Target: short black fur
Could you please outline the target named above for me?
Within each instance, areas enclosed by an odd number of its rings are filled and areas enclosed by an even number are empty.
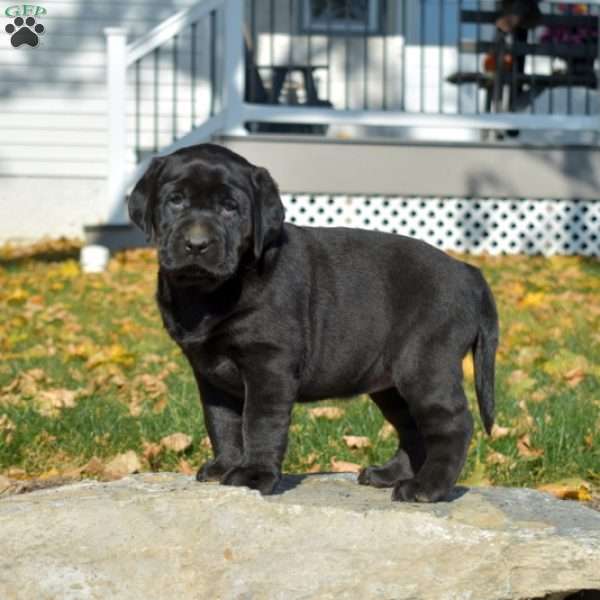
[[[368,393],[400,435],[399,449],[386,465],[369,467],[360,473],[359,483],[393,488],[393,499],[405,501],[436,501],[446,498],[457,480],[465,461],[474,425],[462,387],[462,359],[471,350],[474,354],[476,389],[485,429],[489,432],[494,420],[494,366],[498,335],[497,313],[491,291],[478,269],[450,257],[423,242],[403,236],[354,229],[299,227],[283,223],[283,208],[276,185],[269,173],[219,145],[201,144],[155,160],[130,196],[130,216],[157,243],[160,262],[157,298],[165,327],[184,352],[197,380],[214,458],[198,470],[198,480],[218,479],[223,484],[248,486],[268,495],[276,489],[286,448],[293,402]]]

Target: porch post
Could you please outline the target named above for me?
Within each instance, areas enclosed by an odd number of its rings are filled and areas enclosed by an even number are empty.
[[[124,187],[126,172],[126,151],[127,147],[126,132],[126,90],[127,56],[126,43],[127,29],[118,27],[104,28],[107,45],[107,58],[106,62],[107,74],[108,130],[108,158],[107,162],[108,174],[107,180],[108,186],[108,202],[106,215],[107,223],[121,223],[128,222],[125,207]]]
[[[243,127],[243,111],[245,76],[243,37],[244,13],[244,0],[225,0],[224,25],[225,46],[224,51],[224,98],[225,120],[224,129],[226,133],[241,135],[246,133]]]

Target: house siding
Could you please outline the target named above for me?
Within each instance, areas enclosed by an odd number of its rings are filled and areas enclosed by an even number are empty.
[[[194,4],[194,0],[163,1],[159,0],[118,2],[114,0],[71,0],[59,1],[47,0],[40,3],[48,13],[37,20],[46,27],[37,48],[25,45],[15,48],[10,44],[10,36],[2,31],[0,49],[0,176],[105,178],[106,174],[107,114],[104,27],[127,27],[130,41],[143,34],[174,13]],[[15,2],[4,2],[0,4],[2,29],[12,20],[3,11]],[[134,106],[130,103],[130,126]]]

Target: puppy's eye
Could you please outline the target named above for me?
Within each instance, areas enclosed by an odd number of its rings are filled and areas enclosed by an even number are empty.
[[[236,212],[238,209],[238,205],[236,201],[230,198],[226,198],[222,203],[223,210],[230,212]]]
[[[168,201],[169,203],[175,205],[179,205],[183,204],[184,198],[182,194],[176,192],[170,195],[169,194]]]

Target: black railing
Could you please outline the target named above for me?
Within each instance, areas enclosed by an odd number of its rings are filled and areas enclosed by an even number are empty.
[[[273,0],[247,0],[247,53],[249,66],[257,73],[250,81],[247,99],[254,102],[312,104],[328,101],[336,109],[375,110],[399,110],[424,113],[478,114],[488,112],[525,112],[547,114],[588,115],[596,112],[596,68],[599,7],[596,3],[579,4],[566,10],[559,2],[540,2],[542,18],[531,27],[518,29],[509,35],[500,34],[496,26],[499,2],[491,0],[289,0],[280,3]],[[567,35],[567,42],[556,42],[559,35]],[[314,93],[308,93],[308,86],[313,86]]]

